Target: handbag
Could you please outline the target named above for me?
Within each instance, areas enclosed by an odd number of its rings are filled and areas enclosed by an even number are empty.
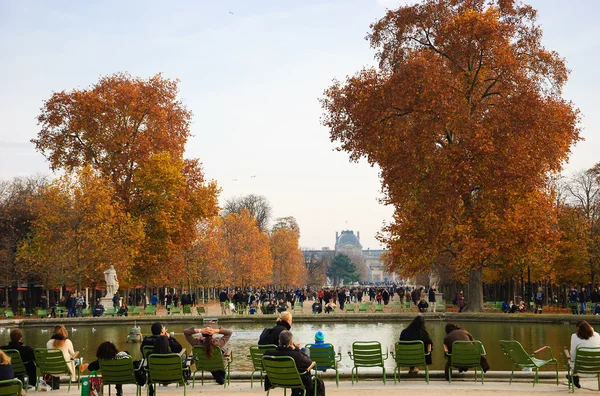
[[[89,376],[85,377],[82,381],[81,396],[99,396],[102,392],[102,378],[97,375],[96,371],[91,371]]]

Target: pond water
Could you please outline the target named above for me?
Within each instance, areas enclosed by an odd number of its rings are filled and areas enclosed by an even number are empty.
[[[518,340],[529,353],[545,345],[549,345],[558,361],[561,370],[566,370],[563,348],[569,344],[571,335],[575,330],[575,326],[564,324],[486,323],[465,322],[460,324],[472,333],[474,337],[483,342],[492,370],[511,370],[510,361],[502,353],[498,340],[507,339]],[[325,342],[333,343],[337,352],[338,347],[342,347],[342,358],[341,367],[352,367],[352,362],[348,356],[353,341],[378,341],[382,343],[384,351],[397,341],[400,333],[409,323],[408,320],[396,323],[341,323],[337,324],[295,323],[292,328],[294,339],[302,345],[313,342],[315,331],[322,330],[325,335]],[[113,341],[120,350],[128,350],[135,360],[140,358],[139,344],[126,343],[126,337],[132,325],[78,325],[71,327],[67,322],[66,326],[75,348],[87,362],[94,360],[97,346],[104,341]],[[251,363],[247,357],[249,346],[256,344],[264,324],[233,324],[229,326],[234,332],[228,345],[234,352],[233,371],[251,371]],[[440,370],[444,368],[443,343],[445,322],[437,321],[428,321],[427,328],[434,342],[432,370]],[[28,327],[23,329],[25,344],[34,347],[45,347],[53,328]],[[188,351],[192,349],[183,336],[183,329],[199,325],[195,323],[185,324],[178,323],[167,326],[169,332],[174,332],[177,339]],[[9,340],[9,329],[0,329],[0,341],[4,346]],[[141,326],[143,335],[150,335],[150,325]],[[386,367],[393,368],[395,364],[391,355],[386,362]]]

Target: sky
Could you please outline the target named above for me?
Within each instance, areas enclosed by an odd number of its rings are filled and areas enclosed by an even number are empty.
[[[29,141],[38,133],[36,118],[41,107],[54,91],[88,88],[102,76],[124,71],[144,79],[161,72],[164,77],[180,80],[180,98],[193,113],[192,135],[186,147],[186,158],[201,158],[207,178],[216,180],[222,189],[221,200],[252,193],[266,196],[273,208],[273,217],[295,216],[301,229],[300,245],[304,248],[334,247],[336,230],[359,230],[363,248],[380,249],[376,236],[385,222],[389,223],[394,210],[379,203],[382,196],[378,170],[365,162],[351,163],[346,153],[335,151],[336,144],[330,141],[328,129],[320,124],[322,110],[318,101],[333,79],[342,79],[373,63],[374,51],[364,39],[371,24],[384,15],[386,9],[413,2],[396,0],[208,1],[20,1],[0,0],[0,180],[37,174],[52,174],[45,159]],[[565,57],[572,74],[563,94],[581,110],[584,140],[574,147],[564,170],[565,177],[599,163],[600,83],[596,72],[600,59],[599,0],[528,0],[539,11],[538,20],[544,31],[543,45]]]

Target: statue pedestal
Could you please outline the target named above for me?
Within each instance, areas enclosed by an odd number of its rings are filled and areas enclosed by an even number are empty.
[[[439,292],[436,291],[435,294],[436,303],[440,302],[444,302],[443,293]]]
[[[113,309],[113,305],[112,298],[114,296],[107,297],[109,296],[104,296],[106,297],[101,298],[100,302],[104,307],[105,311],[111,309]]]

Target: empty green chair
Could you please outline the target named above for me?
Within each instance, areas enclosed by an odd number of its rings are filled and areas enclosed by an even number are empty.
[[[375,307],[374,312],[384,312],[384,307],[386,307],[382,304],[376,304]]]
[[[278,347],[275,345],[270,344],[268,345],[256,345],[250,346],[250,358],[252,362],[253,366],[253,370],[251,374],[251,389],[253,386],[253,378],[255,373],[259,371],[259,376],[262,387],[264,369],[262,365],[262,358],[265,351],[275,349]]]
[[[408,301],[404,302],[404,311],[409,312],[413,311],[412,310],[413,304],[411,301]]]
[[[392,356],[396,362],[396,366],[394,370],[394,383],[400,379],[400,372],[402,367],[421,367],[425,368],[425,374],[426,382],[429,383],[429,377],[428,366],[426,362],[426,356],[431,355],[431,351],[425,353],[423,341],[418,340],[413,341],[400,341],[395,344],[394,352],[392,352]]]
[[[173,307],[172,309],[171,307],[171,314],[181,314],[181,308],[177,307]]]
[[[169,384],[174,383],[183,386],[184,390],[184,396],[186,395],[186,381],[184,377],[184,369],[182,365],[182,359],[180,355],[176,353],[170,353],[168,354],[150,354],[148,357],[148,387],[158,383],[159,384]]]
[[[350,312],[354,313],[355,309],[355,305],[351,303],[349,303],[345,305],[345,311],[346,313],[350,313]]]
[[[47,374],[55,376],[69,376],[68,387],[69,392],[73,378],[63,354],[61,350],[57,348],[36,348],[34,351],[35,360],[40,372],[41,376]],[[37,390],[39,390],[40,381],[38,379],[37,384]]]
[[[569,379],[569,387],[571,392],[574,392],[573,376],[581,374],[588,375],[593,375],[597,377],[598,383],[598,388],[600,391],[600,348],[596,347],[595,348],[589,347],[580,347],[576,349],[576,353],[574,357],[570,356],[569,351],[565,351],[568,360],[573,360],[573,368],[569,365],[568,375]]]
[[[539,379],[538,374],[539,368],[540,368],[548,364],[554,364],[556,373],[556,384],[559,385],[558,374],[558,363],[553,355],[552,350],[549,346],[545,346],[535,351],[531,354],[527,353],[518,341],[510,340],[500,340],[500,345],[505,356],[509,358],[513,364],[510,381],[509,383],[512,383],[515,368],[524,369],[530,369],[535,372],[533,385],[535,386]],[[550,359],[540,359],[534,356],[545,350],[549,350],[550,354]]]
[[[358,383],[358,367],[381,367],[383,371],[383,382],[386,383],[386,372],[384,362],[388,357],[388,353],[386,350],[385,358],[382,352],[381,344],[377,341],[357,341],[352,344],[352,351],[348,353],[351,359],[355,363],[351,371],[352,379],[352,384],[354,383],[355,375]]]
[[[188,314],[191,315],[192,313],[191,309],[191,305],[186,305],[188,304],[184,305],[183,306],[183,311],[182,311],[184,315]]]
[[[134,308],[131,313],[132,316],[139,316],[141,313],[142,312],[140,308],[138,307],[134,307]]]
[[[132,358],[126,358],[122,359],[117,359],[113,360],[105,359],[100,359],[99,362],[100,369],[102,376],[102,387],[108,384],[108,395],[110,396],[110,385],[136,384],[136,396],[141,396],[141,388],[137,383]],[[139,370],[143,370],[144,368],[140,366]]]
[[[333,344],[325,343],[323,344],[308,344],[304,347],[309,348],[311,360],[317,364],[313,368],[317,376],[319,372],[324,372],[329,369],[335,370],[336,386],[339,386],[339,381],[338,362],[341,361],[341,353],[336,354]]]
[[[23,385],[20,380],[15,378],[16,379],[0,380],[0,396],[21,396],[21,390],[23,389]]]
[[[402,304],[404,304],[400,301],[395,301],[391,303],[391,312],[394,313],[399,313],[403,311],[403,307]]]
[[[201,306],[197,306],[196,308],[198,315],[202,315],[207,313],[207,311],[205,307]]]
[[[278,388],[284,388],[284,396],[285,396],[285,389],[303,389],[303,395],[306,396],[306,388],[300,376],[306,374],[306,372],[298,372],[294,359],[289,356],[263,356],[263,366],[269,379],[270,385],[269,389],[267,391],[267,396],[268,396],[271,389]],[[314,396],[316,396],[316,385],[313,381]],[[311,366],[308,371],[313,367]]]
[[[220,347],[215,345],[212,358],[208,358],[205,353],[203,345],[195,345],[193,348],[193,355],[196,359],[195,366],[196,368],[194,372],[193,387],[195,387],[196,372],[201,371],[201,382],[204,386],[204,372],[219,371],[225,371],[225,375],[224,388],[230,383],[230,366],[234,356],[231,354],[228,359],[224,356]]]
[[[454,341],[452,345],[452,353],[445,352],[451,362],[448,379],[451,384],[451,377],[452,367],[457,368],[475,368],[475,380],[477,383],[477,368],[481,369],[481,381],[483,386],[484,380],[484,373],[481,364],[481,357],[486,354],[483,344],[480,341],[475,340],[471,341]],[[447,346],[444,344],[445,351]]]
[[[359,306],[358,312],[369,312],[370,308],[370,304],[364,303],[360,303]]]

